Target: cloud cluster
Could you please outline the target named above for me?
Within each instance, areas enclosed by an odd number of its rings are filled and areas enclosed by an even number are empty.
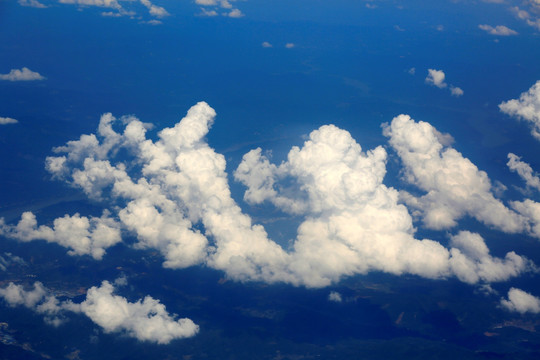
[[[485,30],[488,34],[500,36],[509,36],[516,35],[519,34],[515,31],[507,27],[502,25],[498,25],[494,27],[486,24],[482,24],[478,26],[481,30]]]
[[[36,0],[19,0],[18,3],[22,6],[38,8],[47,8],[47,6],[43,4]]]
[[[425,82],[430,85],[435,86],[441,89],[449,87],[452,96],[458,97],[463,95],[464,93],[462,89],[446,83],[445,80],[446,75],[442,70],[428,69],[428,74],[426,78],[425,77]]]
[[[502,112],[519,119],[527,121],[531,123],[532,127],[531,133],[536,139],[540,140],[540,79],[526,92],[523,92],[518,99],[514,99],[500,103],[499,108]]]
[[[458,219],[468,215],[487,225],[505,232],[512,233],[524,232],[528,229],[526,219],[509,209],[500,201],[494,197],[491,191],[491,183],[486,173],[480,170],[469,160],[450,146],[445,146],[445,138],[430,124],[422,121],[416,122],[407,115],[401,115],[393,119],[392,124],[384,126],[384,135],[388,137],[390,144],[400,157],[404,167],[405,180],[427,193],[423,196],[417,197],[405,191],[400,194],[403,201],[412,208],[416,209],[427,227],[434,229],[445,229],[455,227]]]
[[[540,313],[540,299],[522,290],[515,288],[511,288],[508,293],[508,299],[501,299],[501,305],[505,308],[510,311],[517,312],[524,314],[528,312],[535,314]]]
[[[38,227],[36,218],[34,214],[30,212],[24,212],[18,225],[9,225],[5,224],[4,219],[0,217],[0,235],[24,242],[35,240],[46,240],[47,242],[56,243],[64,247],[69,248],[68,254],[73,255],[89,255],[98,260],[102,258],[107,248],[113,246],[121,241],[120,231],[117,223],[105,212],[102,217],[98,218],[94,217],[81,217],[78,213],[72,216],[66,215],[63,217],[55,219],[52,228],[47,226],[42,225]]]
[[[26,67],[21,68],[23,69],[12,69],[9,73],[5,74],[0,74],[0,80],[15,81],[30,81],[43,80],[46,78],[36,72],[32,71]]]
[[[197,15],[202,16],[207,16],[211,17],[216,16],[220,14],[223,16],[234,18],[240,18],[245,15],[239,9],[234,7],[230,2],[236,2],[236,0],[195,0],[196,4],[201,6],[201,12]]]
[[[128,302],[126,298],[113,294],[115,290],[112,284],[107,281],[103,281],[100,287],[93,287],[88,290],[85,300],[81,303],[74,303],[70,301],[60,301],[47,289],[39,282],[34,283],[34,289],[25,291],[22,286],[11,283],[5,288],[0,288],[0,296],[11,306],[24,306],[44,315],[47,323],[58,327],[65,320],[64,315],[69,312],[81,313],[87,316],[107,333],[116,332],[124,333],[141,341],[147,341],[162,344],[168,344],[171,340],[195,336],[200,328],[191,320],[186,318],[176,320],[176,315],[170,315],[163,304],[149,296],[134,303]]]
[[[47,169],[53,176],[81,189],[91,198],[113,200],[110,213],[85,223],[103,222],[111,229],[132,232],[138,240],[136,247],[158,249],[165,258],[164,267],[179,268],[202,263],[225,272],[232,279],[243,281],[283,282],[311,287],[326,286],[344,277],[376,270],[398,275],[407,273],[429,278],[443,278],[454,276],[469,283],[500,281],[531,269],[529,260],[509,252],[504,259],[491,258],[480,236],[458,234],[458,239],[467,238],[483,251],[472,252],[463,241],[454,240],[455,246],[449,249],[434,240],[415,238],[412,219],[406,207],[399,203],[400,192],[383,184],[387,155],[382,146],[365,152],[347,131],[329,124],[313,131],[302,147],[292,147],[285,162],[275,166],[258,148],[247,152],[233,176],[247,187],[244,198],[249,204],[271,203],[282,211],[304,217],[288,251],[269,238],[264,228],[245,214],[231,196],[224,156],[215,152],[204,140],[217,114],[203,101],[191,108],[178,125],[160,130],[155,141],[145,138],[148,125],[133,117],[114,118],[111,114],[102,115],[97,134],[86,135],[55,149],[56,155],[47,158]],[[399,116],[384,131],[402,158],[410,178],[430,195],[415,200],[416,208],[425,211],[427,224],[437,228],[448,227],[466,213],[504,231],[515,232],[523,230],[525,218],[507,208],[490,194],[488,177],[454,149],[442,147],[452,138],[439,133],[427,123],[416,123],[406,116]],[[2,224],[5,234],[24,240],[39,236],[71,247],[73,252],[94,254],[93,249],[106,249],[102,242],[85,241],[86,247],[76,247],[72,238],[62,237],[57,221],[82,222],[79,216],[56,219],[54,228],[38,227],[32,213],[25,213],[18,226]],[[91,241],[97,227],[83,227],[82,234]]]

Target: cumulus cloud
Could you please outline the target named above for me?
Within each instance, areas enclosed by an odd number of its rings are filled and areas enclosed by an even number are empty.
[[[516,276],[525,271],[535,269],[534,264],[527,259],[512,252],[507,253],[504,259],[495,258],[491,256],[483,238],[478,234],[465,231],[460,231],[457,235],[452,236],[450,244],[452,246],[450,263],[452,270],[460,280],[469,283],[504,281]]]
[[[511,288],[508,293],[508,299],[501,299],[501,305],[505,308],[510,311],[517,312],[524,314],[528,312],[535,314],[540,313],[540,299],[522,290],[515,288]]]
[[[170,315],[163,304],[149,296],[134,303],[128,302],[126,298],[113,294],[115,290],[114,286],[107,281],[103,281],[100,287],[91,287],[88,291],[85,300],[81,303],[74,303],[70,301],[60,301],[47,289],[39,282],[34,283],[34,290],[25,290],[23,286],[10,283],[6,288],[0,288],[0,296],[11,306],[24,306],[44,315],[47,323],[56,326],[61,325],[64,320],[64,314],[68,312],[82,313],[108,333],[119,332],[142,341],[147,341],[162,344],[168,344],[172,340],[195,336],[200,328],[188,318],[176,319],[176,315]]]
[[[540,30],[540,17],[537,15],[540,14],[540,4],[535,1],[530,1],[524,5],[528,6],[526,10],[517,6],[511,8],[511,10],[515,15],[518,18],[524,21],[528,25]]]
[[[498,25],[494,27],[486,24],[482,24],[478,26],[481,30],[483,30],[492,35],[502,36],[506,36],[517,35],[519,34],[515,31],[507,27],[502,25]]]
[[[133,233],[138,240],[135,247],[158,249],[165,258],[164,266],[174,268],[203,264],[224,271],[229,278],[242,281],[282,282],[311,287],[326,286],[344,277],[376,270],[398,275],[407,273],[429,278],[444,278],[456,275],[466,282],[502,280],[505,276],[487,276],[481,271],[490,263],[504,264],[508,278],[528,269],[528,261],[514,254],[499,260],[491,258],[488,253],[476,257],[458,247],[450,250],[434,240],[415,238],[412,219],[406,207],[399,203],[399,191],[383,185],[387,155],[383,146],[365,152],[348,132],[330,124],[313,131],[302,147],[292,147],[285,162],[278,165],[271,163],[259,148],[246,153],[233,176],[247,187],[244,199],[250,204],[269,202],[281,210],[304,218],[289,249],[285,250],[270,238],[262,226],[254,223],[249,215],[245,214],[231,196],[224,156],[214,151],[205,140],[216,115],[215,111],[203,101],[191,108],[179,124],[159,131],[156,142],[145,138],[148,125],[133,117],[114,118],[111,114],[102,115],[97,134],[84,135],[54,150],[57,155],[47,158],[47,168],[53,176],[79,188],[93,199],[112,201],[110,217],[124,230]],[[8,233],[23,234],[36,232],[49,233],[58,229],[38,227],[31,215],[26,214],[22,226],[3,225]],[[479,176],[481,185],[485,176],[455,152],[449,152],[466,165],[457,173],[467,176]],[[496,224],[506,230],[514,224],[509,220],[522,218],[489,197],[504,217],[506,225]],[[430,130],[439,147],[451,142],[451,138]],[[446,195],[444,206],[452,206],[454,196],[460,199],[460,191]],[[467,265],[466,271],[456,263],[455,257]],[[491,216],[493,208],[483,211],[482,216]],[[427,143],[431,140],[417,137],[420,142]],[[17,232],[16,227],[29,230]],[[435,166],[442,160],[433,159]]]
[[[294,48],[295,46],[295,44],[293,43],[289,43],[285,44],[285,47],[288,49]]]
[[[36,72],[32,71],[26,67],[21,68],[23,69],[12,69],[9,73],[5,74],[0,74],[0,80],[15,81],[30,81],[43,80],[46,78]]]
[[[445,74],[442,70],[428,69],[428,74],[425,80],[427,84],[429,84],[435,86],[439,88],[444,88],[448,86],[445,82]]]
[[[244,16],[244,14],[238,9],[232,9],[229,13],[225,14],[229,17],[234,18],[240,18]]]
[[[105,249],[114,245],[121,241],[120,231],[116,222],[109,217],[107,211],[101,218],[89,217],[81,217],[78,213],[72,216],[66,215],[63,217],[55,219],[52,228],[47,226],[42,225],[38,227],[36,218],[34,214],[30,212],[24,212],[18,224],[14,226],[5,224],[4,218],[0,218],[0,235],[1,235],[24,242],[35,240],[46,240],[47,242],[56,243],[64,247],[69,248],[68,254],[73,255],[89,255],[98,260],[102,258],[105,253]]]
[[[503,203],[494,197],[491,191],[492,185],[486,173],[480,170],[468,159],[452,147],[444,145],[439,132],[427,122],[416,122],[407,115],[398,115],[390,124],[384,127],[384,135],[388,137],[390,144],[400,157],[404,167],[405,180],[426,192],[423,196],[417,197],[405,191],[400,194],[402,200],[412,208],[416,209],[423,222],[428,228],[437,229],[445,229],[457,226],[457,220],[466,215],[472,216],[484,224],[508,233],[516,233],[528,231],[527,222],[525,218],[506,207]]]
[[[211,17],[218,16],[218,15],[217,11],[213,10],[206,10],[205,8],[201,8],[201,12],[197,15],[202,16],[206,16]]]
[[[517,172],[520,177],[526,182],[527,187],[533,188],[540,191],[540,175],[534,172],[530,165],[527,163],[520,160],[522,159],[513,153],[509,153],[508,156],[509,161],[507,163],[508,168],[513,172]]]
[[[499,108],[502,112],[519,119],[527,121],[531,123],[532,127],[531,133],[536,139],[540,140],[540,79],[526,92],[523,92],[518,99],[514,99],[500,103]]]
[[[218,4],[217,1],[218,0],[195,0],[195,3],[199,5],[206,6],[214,6]]]
[[[157,6],[153,4],[148,0],[140,0],[140,1],[149,11],[150,15],[160,18],[165,17],[170,15],[163,7]]]
[[[517,201],[511,202],[512,207],[523,216],[527,219],[530,225],[530,231],[533,236],[540,238],[540,203],[534,201],[530,199],[527,199],[523,201]]]
[[[428,69],[428,74],[426,78],[425,77],[425,82],[430,85],[435,86],[441,89],[447,88],[448,87],[452,96],[458,97],[463,95],[464,93],[462,89],[458,87],[452,85],[448,85],[445,81],[446,75],[442,70]]]
[[[176,315],[170,315],[163,304],[149,296],[134,303],[128,302],[126,298],[113,294],[115,288],[107,281],[103,281],[100,287],[93,287],[88,290],[85,301],[79,304],[74,304],[69,307],[73,310],[82,312],[107,333],[122,332],[141,341],[147,341],[162,344],[166,344],[175,339],[191,337],[198,333],[199,327],[191,320],[187,318],[175,319]]]
[[[0,117],[0,125],[13,124],[18,123],[18,120],[12,118],[6,117]]]
[[[260,45],[263,45],[261,46],[265,48],[269,48],[273,47],[272,44],[268,43],[270,42],[265,41]]]

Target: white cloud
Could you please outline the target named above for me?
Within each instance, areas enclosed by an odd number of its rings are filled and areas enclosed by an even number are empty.
[[[515,31],[507,27],[502,25],[498,25],[494,27],[489,25],[483,24],[482,24],[478,26],[481,30],[483,30],[492,35],[503,36],[507,36],[516,35],[519,34]]]
[[[225,0],[221,0],[220,2],[220,6],[223,8],[228,9],[232,9],[233,7],[231,3],[229,1]]]
[[[288,43],[284,46],[288,49],[290,49],[295,47],[295,44],[293,43]]]
[[[42,75],[27,68],[23,67],[22,69],[13,69],[7,74],[0,74],[0,80],[15,81],[29,81],[42,80],[46,79]]]
[[[80,304],[73,304],[72,309],[78,309],[108,333],[115,332],[122,332],[141,341],[148,341],[160,344],[168,344],[171,340],[195,336],[199,332],[199,327],[187,318],[175,320],[176,315],[170,315],[163,304],[149,296],[134,303],[130,303],[123,297],[113,294],[115,288],[108,282],[104,280],[100,287],[93,287],[88,290],[85,301]]]
[[[511,10],[516,16],[518,18],[524,21],[528,25],[540,30],[540,17],[533,14],[540,14],[540,6],[537,2],[529,1],[527,5],[529,10],[529,11],[523,9],[516,6],[511,8]]]
[[[527,219],[530,225],[530,231],[531,235],[540,238],[540,203],[534,201],[529,199],[527,199],[521,202],[517,201],[511,202],[512,207],[523,216]]]
[[[217,11],[213,10],[206,10],[205,8],[201,8],[201,13],[198,14],[198,16],[206,16],[211,17],[218,16],[218,15]]]
[[[428,69],[428,74],[425,80],[427,84],[429,84],[435,86],[439,88],[444,88],[448,86],[445,82],[445,74],[442,70]]]
[[[235,18],[240,18],[244,16],[244,14],[238,9],[232,9],[227,15],[228,17]]]
[[[157,6],[153,4],[148,0],[140,0],[140,1],[149,11],[150,15],[160,18],[165,17],[170,15],[163,7]]]
[[[205,139],[216,114],[206,103],[202,102],[191,108],[183,119],[173,127],[160,130],[157,141],[146,140],[146,124],[133,117],[125,117],[118,121],[110,114],[103,115],[96,134],[86,135],[55,149],[56,156],[47,158],[47,168],[54,176],[80,188],[91,198],[112,200],[113,217],[122,228],[135,234],[138,240],[136,247],[158,249],[165,258],[164,266],[178,268],[204,263],[213,268],[225,271],[228,277],[242,281],[283,282],[311,287],[327,286],[343,277],[375,270],[398,275],[408,273],[430,278],[444,278],[455,275],[468,282],[502,280],[504,276],[485,276],[480,272],[488,262],[505,264],[509,270],[499,272],[512,276],[526,270],[528,261],[510,253],[504,260],[491,258],[487,253],[482,257],[472,257],[469,253],[446,248],[436,241],[415,239],[412,219],[406,207],[398,203],[399,192],[382,184],[386,169],[386,151],[380,146],[365,153],[348,132],[331,125],[324,126],[312,132],[302,147],[293,147],[282,164],[274,166],[259,148],[246,153],[234,176],[248,187],[244,199],[253,205],[268,201],[284,211],[305,217],[288,252],[269,238],[264,228],[254,223],[233,200],[229,187],[225,158],[209,147]],[[438,142],[451,143],[451,137],[441,135],[432,128],[431,134]],[[512,218],[522,219],[501,204],[507,225]],[[467,272],[455,264],[454,256],[467,263]],[[115,158],[121,148],[123,155],[121,162]],[[129,168],[140,169],[132,174],[126,173]],[[420,143],[430,141],[417,137]],[[37,229],[34,222],[29,228]],[[485,212],[492,215],[492,208]],[[473,175],[479,171],[474,167]]]
[[[93,287],[88,290],[85,300],[80,304],[69,301],[60,301],[47,289],[39,282],[34,283],[34,289],[29,291],[24,290],[23,286],[10,283],[6,288],[0,288],[0,296],[11,306],[18,306],[22,305],[45,316],[45,321],[51,325],[56,326],[61,325],[64,320],[63,315],[68,312],[83,313],[108,333],[121,332],[142,341],[154,342],[160,344],[168,344],[172,340],[195,336],[200,328],[188,318],[176,319],[176,315],[170,315],[163,304],[149,296],[134,303],[128,302],[126,298],[113,294],[115,290],[112,284],[107,281],[103,281],[100,287]]]
[[[19,240],[25,242],[35,240],[46,240],[47,242],[56,243],[64,247],[69,248],[68,254],[73,255],[89,255],[98,260],[102,258],[105,253],[105,249],[114,245],[121,241],[120,232],[115,221],[108,217],[106,212],[101,218],[89,217],[81,217],[78,213],[73,216],[65,215],[64,217],[55,219],[53,228],[42,225],[38,227],[36,219],[34,214],[30,212],[24,212],[17,226],[6,225],[3,218],[0,218],[0,235]]]
[[[459,87],[455,87],[451,85],[450,87],[451,95],[454,96],[458,97],[463,95],[464,93],[464,91],[460,88]]]
[[[534,172],[530,165],[527,163],[520,160],[522,159],[513,153],[509,153],[508,156],[509,162],[508,160],[507,165],[511,171],[517,172],[520,177],[526,182],[527,187],[534,188],[540,192],[540,175]]]
[[[534,264],[527,259],[512,252],[507,253],[504,259],[494,258],[489,254],[489,250],[486,245],[483,238],[478,234],[465,231],[460,231],[457,235],[452,236],[450,244],[453,248],[450,250],[451,256],[450,262],[453,273],[462,281],[473,284],[480,281],[485,282],[504,281],[517,276],[525,271],[535,269]]]
[[[12,118],[6,117],[0,117],[0,125],[13,124],[18,123],[18,120]]]
[[[117,0],[59,0],[60,3],[67,4],[74,4],[86,6],[93,6],[111,8],[117,9],[121,9],[122,8]]]
[[[18,3],[22,6],[38,8],[46,8],[48,7],[36,0],[18,0]]]
[[[416,71],[415,67],[413,67],[409,69],[408,72],[410,75],[415,75]]]
[[[519,99],[513,99],[499,104],[499,108],[502,112],[519,119],[525,120],[532,123],[532,135],[540,141],[540,79],[526,92],[522,92]]]
[[[529,312],[535,314],[540,313],[540,299],[522,290],[515,288],[511,288],[508,293],[508,300],[505,299],[501,299],[501,305],[505,308],[510,311],[518,312],[522,314]]]
[[[195,0],[195,2],[197,5],[208,6],[213,6],[217,5],[217,0]]]
[[[342,302],[342,297],[340,293],[338,292],[333,291],[329,293],[328,300],[334,302],[338,302],[338,303]]]
[[[260,45],[263,45],[261,46],[265,48],[269,48],[273,47],[272,44],[268,43],[270,42],[265,41]]]
[[[416,209],[428,228],[437,229],[447,229],[457,225],[457,220],[466,215],[471,216],[487,225],[509,233],[525,232],[528,228],[526,219],[509,209],[502,203],[494,197],[491,191],[491,183],[486,173],[480,170],[469,160],[450,146],[446,146],[441,142],[439,132],[427,122],[416,122],[407,115],[401,115],[393,119],[392,124],[384,126],[384,135],[389,137],[389,142],[399,156],[405,168],[405,180],[427,193],[420,197],[416,197],[403,190],[400,195],[403,201],[411,207]]]

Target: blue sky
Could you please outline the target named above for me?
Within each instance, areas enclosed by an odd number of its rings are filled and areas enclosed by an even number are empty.
[[[234,285],[235,297],[263,284],[279,292],[320,290],[325,303],[337,306],[353,301],[346,293],[357,283],[381,274],[399,298],[403,281],[424,282],[430,294],[446,283],[461,283],[468,299],[499,312],[502,321],[538,321],[540,289],[535,285],[540,254],[540,163],[538,159],[540,119],[539,51],[540,7],[535,1],[336,1],[110,1],[0,1],[0,219],[3,310],[29,308],[35,321],[59,332],[79,317],[87,318],[99,333],[164,346],[203,336],[205,326],[216,326],[205,312],[204,305],[192,315],[168,300],[170,295],[139,280],[138,270],[117,272],[120,253],[129,255],[130,261],[144,268],[150,251],[153,264],[184,278],[192,271],[207,271]],[[60,265],[103,269],[102,278],[80,276],[81,295],[68,295],[58,284],[64,275],[38,271],[30,256],[37,248],[48,250]],[[167,280],[155,280],[164,289],[175,285]],[[211,289],[218,285],[211,279],[201,287]],[[497,324],[494,320],[484,331],[490,334]],[[464,318],[457,308],[451,315]],[[27,271],[36,278],[28,282]]]

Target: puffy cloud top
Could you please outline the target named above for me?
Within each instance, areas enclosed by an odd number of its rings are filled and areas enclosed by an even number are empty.
[[[508,299],[501,299],[501,305],[508,310],[518,312],[523,314],[528,312],[536,314],[540,312],[540,299],[522,290],[515,288],[511,288],[508,293]]]
[[[540,79],[527,91],[522,93],[518,99],[513,99],[499,104],[499,108],[502,112],[520,119],[530,122],[532,126],[531,134],[540,141]]]
[[[43,80],[46,78],[36,72],[32,71],[26,67],[21,68],[23,69],[13,69],[7,74],[0,74],[0,80],[15,81],[28,81]]]

